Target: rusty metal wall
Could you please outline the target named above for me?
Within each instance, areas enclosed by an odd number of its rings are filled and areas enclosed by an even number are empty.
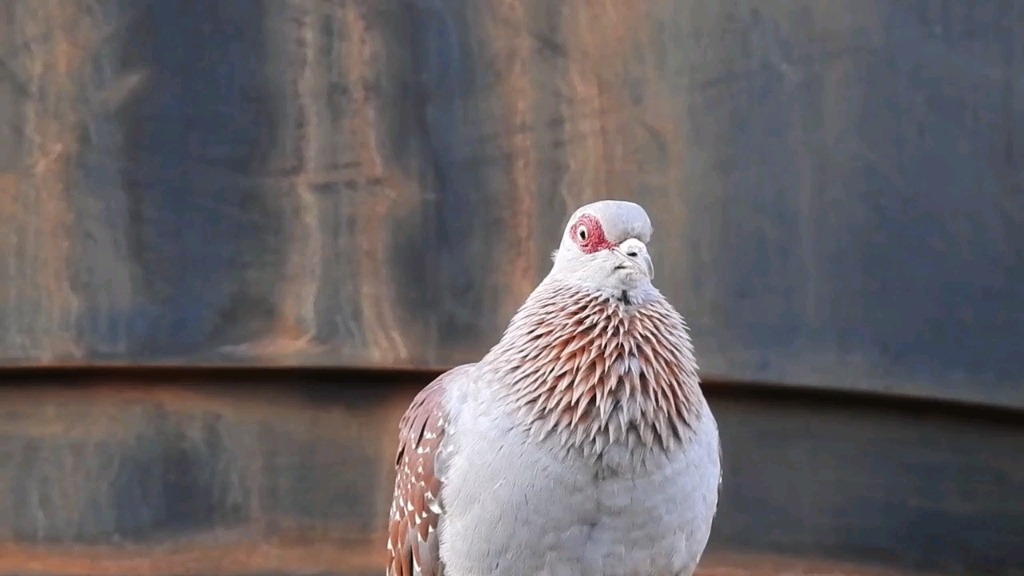
[[[691,321],[704,372],[723,378],[913,394],[1023,407],[1024,265],[1021,25],[1024,3],[1018,0],[648,0],[633,2],[570,0],[181,0],[6,0],[0,3],[0,248],[0,356],[6,364],[145,363],[439,367],[474,359],[496,340],[507,320],[543,274],[567,213],[588,199],[634,198],[653,214],[658,284]]]
[[[131,376],[53,377],[27,388],[5,387],[0,399],[0,575],[109,576],[383,574],[386,514],[391,494],[398,419],[422,382],[359,382],[339,374],[317,377],[284,373],[234,376],[200,375],[155,378],[140,371]],[[1024,571],[1024,456],[1024,428],[1016,420],[875,405],[744,394],[711,385],[707,392],[721,429],[724,455],[722,495],[703,575],[741,551],[870,563],[901,571],[1013,575]],[[758,574],[844,574],[835,568],[810,571],[771,569],[761,560]],[[750,573],[731,569],[724,576]]]

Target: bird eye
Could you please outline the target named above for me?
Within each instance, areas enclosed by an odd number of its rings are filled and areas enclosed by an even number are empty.
[[[588,232],[585,226],[582,225],[577,228],[577,235],[578,239],[582,242],[586,241],[588,237]]]

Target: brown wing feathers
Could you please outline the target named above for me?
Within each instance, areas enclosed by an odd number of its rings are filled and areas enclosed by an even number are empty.
[[[396,484],[389,522],[387,575],[392,576],[444,576],[440,565],[437,533],[438,518],[440,513],[440,482],[434,471],[434,458],[444,434],[444,416],[441,404],[445,383],[451,376],[451,372],[442,375],[419,393],[399,423],[399,446],[396,461]]]

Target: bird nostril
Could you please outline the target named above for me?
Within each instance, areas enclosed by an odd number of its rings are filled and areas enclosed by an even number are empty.
[[[626,255],[630,257],[634,257],[638,256],[638,252],[635,250],[631,250],[626,252]]]

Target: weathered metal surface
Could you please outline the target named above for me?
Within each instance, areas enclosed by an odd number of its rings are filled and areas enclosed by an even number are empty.
[[[932,411],[920,412],[846,405],[833,401],[804,402],[746,397],[712,397],[711,402],[720,426],[724,454],[721,505],[713,530],[712,544],[739,546],[783,553],[824,554],[837,558],[885,563],[900,567],[958,573],[1020,574],[1024,567],[1024,477],[1024,427],[1020,420],[993,421]]]
[[[0,559],[0,574],[5,565],[19,565],[30,561],[35,568],[32,572],[39,576],[178,576],[287,576],[313,573],[323,576],[385,576],[379,562],[375,568],[361,568],[347,556],[334,549],[313,549],[298,547],[264,547],[249,553],[241,563],[235,558],[223,558],[223,551],[212,547],[208,554],[195,554],[137,556],[129,560],[120,560],[115,553],[108,556],[94,555],[90,558],[80,552],[67,554],[47,552],[35,554],[15,549],[3,550],[10,555]],[[732,551],[705,554],[694,575],[701,576],[925,576],[921,573],[896,570],[873,564],[857,564],[770,554],[753,554]]]
[[[383,566],[385,518],[391,495],[397,422],[417,386],[341,384],[335,389],[312,390],[304,378],[289,377],[230,390],[215,388],[212,381],[122,381],[116,385],[24,390],[7,387],[0,400],[0,575],[32,573],[103,576],[172,576],[176,574],[371,574]],[[934,570],[951,573],[1019,574],[1024,568],[1024,457],[1024,426],[1019,422],[996,422],[946,415],[740,396],[709,390],[722,432],[724,461],[722,496],[710,547],[717,553],[740,549],[881,563],[897,570]]]
[[[212,392],[156,388],[137,392],[129,389],[5,392],[0,428],[0,540],[51,543],[150,543],[207,533],[219,541],[250,540],[256,537],[368,538],[382,532],[390,497],[383,488],[393,473],[394,433],[409,396],[401,397],[399,406],[380,393],[360,402],[352,392],[326,407],[279,394],[251,400]]]
[[[696,576],[897,576],[901,574],[907,576],[916,572],[894,570],[874,564],[845,563],[805,557],[792,557],[776,554],[754,554],[731,551],[727,553],[717,552],[705,553],[696,572]]]
[[[918,394],[1023,407],[1024,271],[1021,117],[1024,107],[1020,0],[881,0],[793,1],[647,0],[632,3],[579,0],[299,0],[257,1],[9,0],[2,3],[3,76],[0,90],[0,359],[13,364],[164,362],[429,367],[473,360],[497,339],[508,318],[542,276],[566,214],[585,201],[607,197],[636,199],[650,210],[657,230],[653,247],[660,286],[691,321],[705,371],[725,378]]]

